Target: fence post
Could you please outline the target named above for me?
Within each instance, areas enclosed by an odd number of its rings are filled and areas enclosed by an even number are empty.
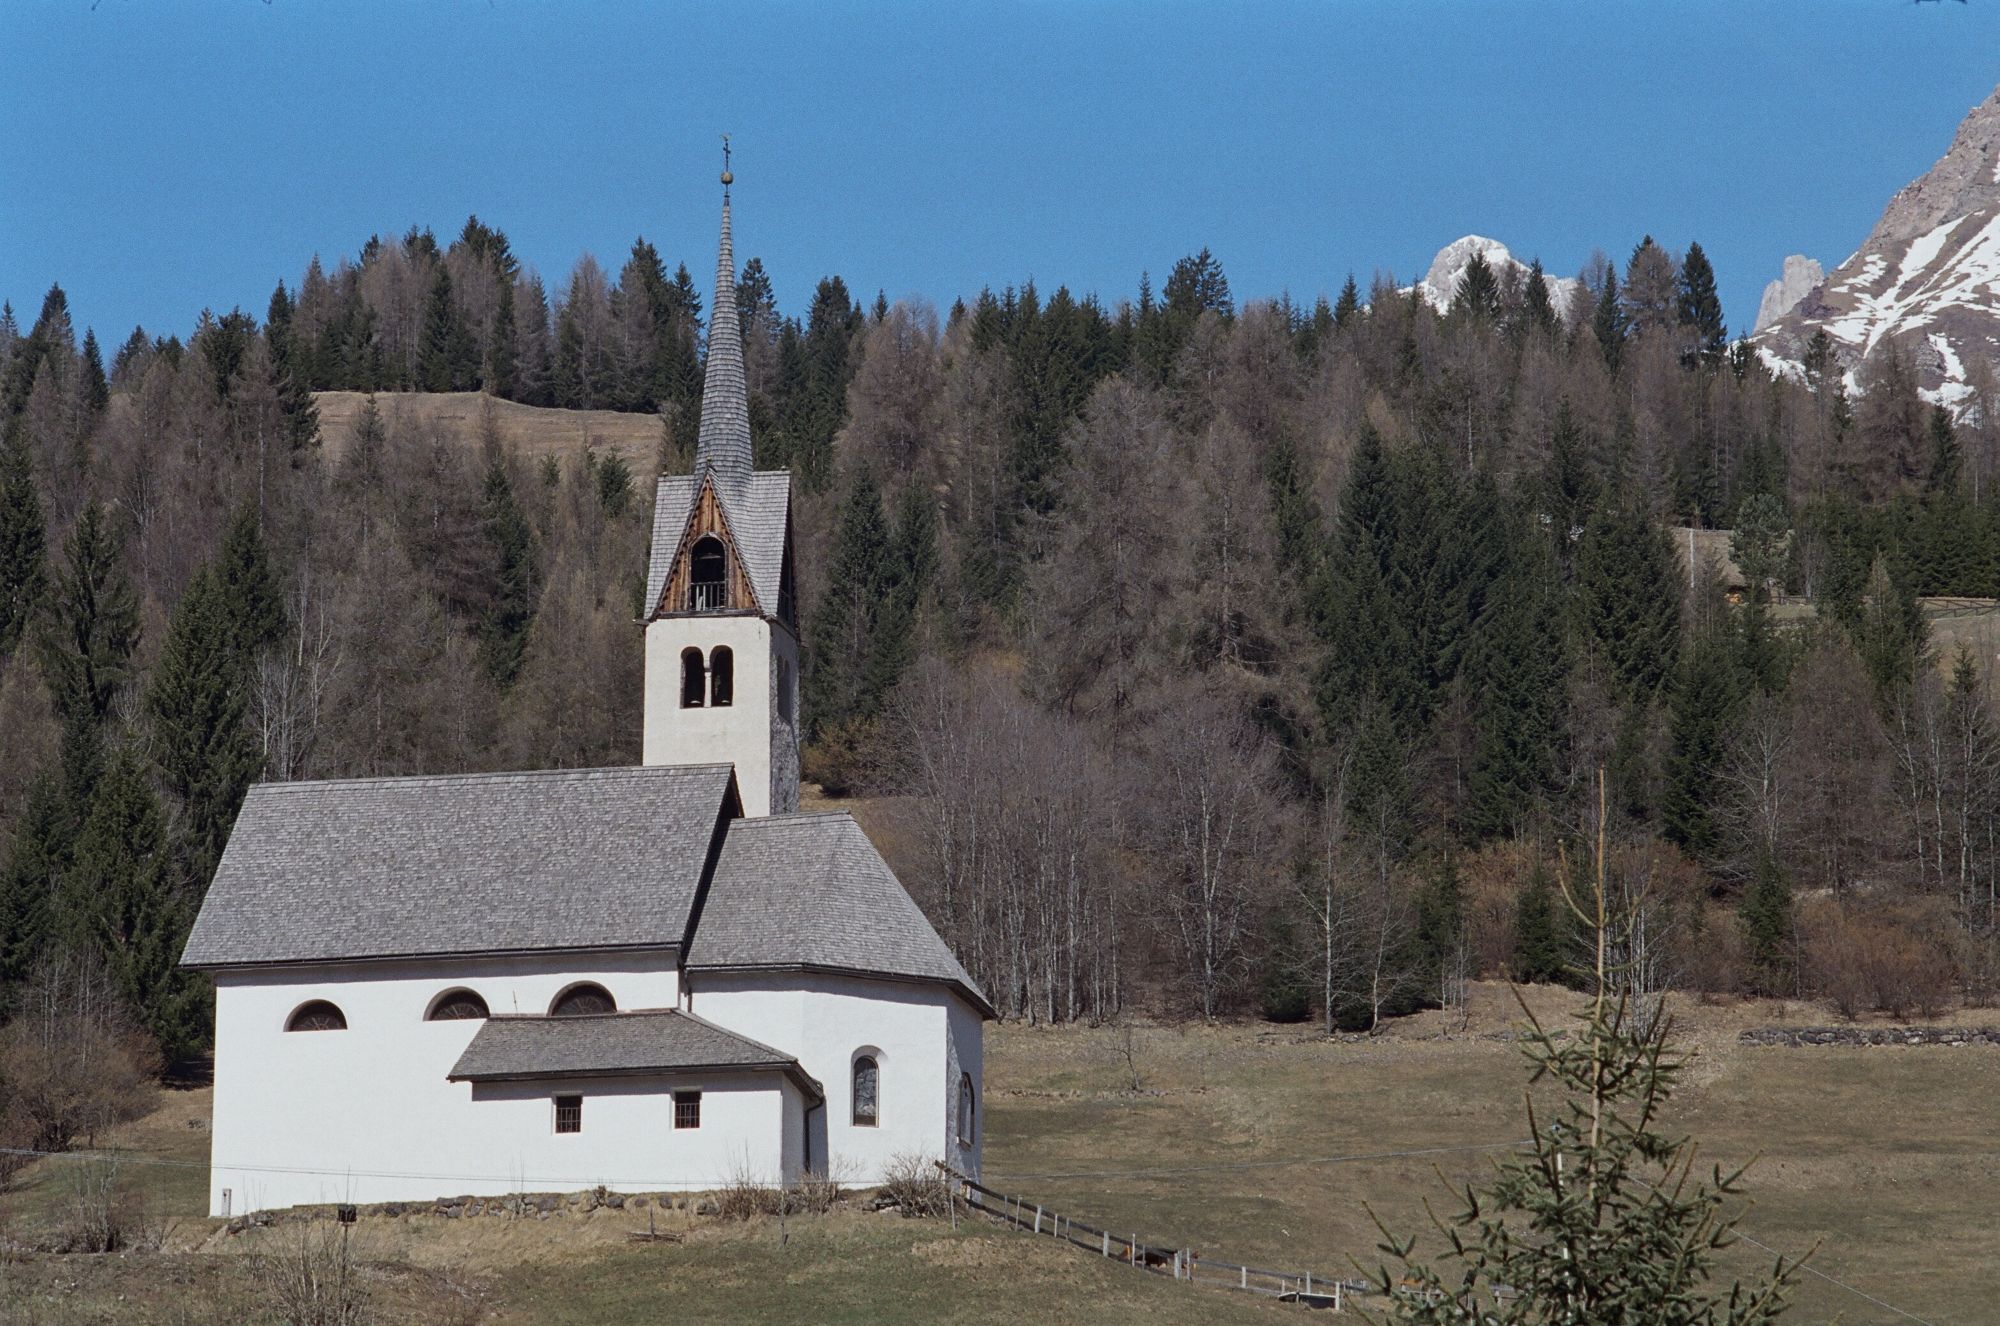
[[[1038,1204],[1036,1208],[1036,1214],[1034,1228],[1034,1234],[1040,1234],[1043,1216],[1043,1208]]]
[[[1131,1244],[1132,1250],[1132,1262],[1136,1269],[1143,1269],[1140,1247],[1136,1232],[1132,1236]]]
[[[1240,1267],[1241,1276],[1240,1277],[1240,1288],[1247,1290],[1247,1282],[1248,1270],[1247,1265]]]
[[[1337,1280],[1334,1287],[1334,1301],[1333,1308],[1336,1313],[1342,1311],[1342,1284]]]
[[[1104,1258],[1108,1259],[1109,1253],[1109,1235],[1108,1230],[1103,1232],[1102,1239],[1102,1254]]]

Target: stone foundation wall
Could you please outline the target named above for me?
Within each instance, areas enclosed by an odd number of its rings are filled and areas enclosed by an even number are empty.
[[[1770,1027],[1749,1029],[1740,1033],[1739,1040],[1745,1045],[1796,1047],[1807,1046],[1943,1045],[2000,1045],[2000,1027],[1956,1028],[1936,1027]]]

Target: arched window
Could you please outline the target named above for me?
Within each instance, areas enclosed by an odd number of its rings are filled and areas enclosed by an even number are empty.
[[[710,704],[715,707],[727,707],[733,704],[733,653],[729,647],[718,646],[710,652],[709,664]]]
[[[550,1017],[576,1016],[616,1012],[616,1005],[610,994],[601,986],[586,982],[569,987],[558,996],[550,1008]]]
[[[480,1020],[490,1017],[487,1002],[474,991],[461,988],[447,991],[434,1001],[426,1016],[426,1020],[434,1021],[457,1020]]]
[[[976,1137],[975,1102],[973,1082],[969,1074],[962,1074],[958,1093],[957,1130],[959,1143],[964,1146],[973,1146]]]
[[[702,707],[704,703],[704,670],[701,652],[698,648],[690,647],[683,650],[681,656],[681,707]]]
[[[875,1127],[879,1121],[879,1068],[877,1058],[865,1054],[855,1057],[852,1068],[851,1120],[854,1126]]]
[[[727,606],[726,581],[727,560],[723,542],[711,535],[703,538],[694,545],[690,558],[689,610],[699,612],[722,610]]]
[[[312,1000],[301,1005],[290,1015],[285,1028],[287,1032],[347,1030],[347,1023],[343,1012],[332,1002],[321,1000]]]

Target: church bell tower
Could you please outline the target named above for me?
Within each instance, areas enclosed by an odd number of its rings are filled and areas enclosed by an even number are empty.
[[[746,816],[796,812],[799,792],[799,654],[794,592],[789,471],[754,471],[734,277],[728,161],[726,144],[720,243],[695,461],[692,474],[661,476],[657,491],[645,621],[644,764],[733,763]]]

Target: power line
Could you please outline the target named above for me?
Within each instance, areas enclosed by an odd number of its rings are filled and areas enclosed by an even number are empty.
[[[1813,1267],[1810,1262],[1795,1261],[1796,1268],[1849,1292],[1877,1306],[1923,1326],[1935,1326],[1926,1319],[1885,1301]],[[1746,1233],[1738,1226],[1732,1232],[1738,1238],[1777,1257],[1783,1257],[1784,1254]]]

